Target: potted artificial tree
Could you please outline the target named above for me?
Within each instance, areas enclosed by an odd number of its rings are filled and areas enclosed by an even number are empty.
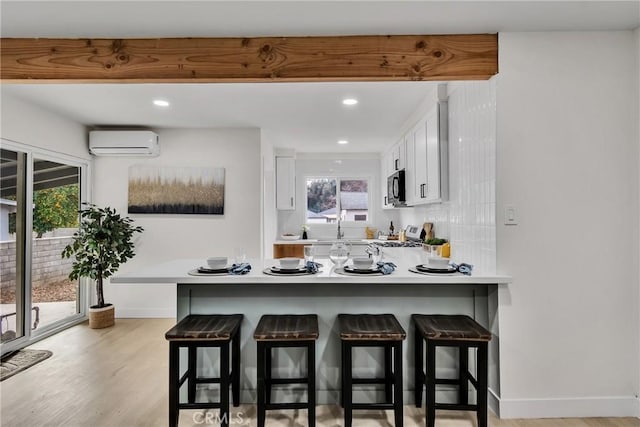
[[[80,226],[78,232],[74,233],[72,242],[62,251],[62,257],[66,258],[75,257],[69,277],[73,281],[81,277],[87,277],[96,280],[97,305],[91,306],[89,312],[89,324],[91,328],[101,328],[113,326],[115,310],[113,304],[105,304],[103,292],[103,279],[110,277],[116,272],[120,265],[135,255],[132,237],[134,233],[143,231],[142,227],[132,225],[133,220],[127,217],[122,217],[109,207],[99,208],[89,203],[85,209],[80,210]]]

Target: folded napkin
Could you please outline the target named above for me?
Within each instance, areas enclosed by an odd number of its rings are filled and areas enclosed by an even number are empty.
[[[468,263],[463,263],[459,264],[451,263],[450,266],[451,267],[455,269],[462,274],[470,276],[472,273],[473,265],[467,264]]]
[[[396,266],[394,263],[390,262],[378,262],[377,265],[379,269],[382,273],[383,275],[387,275],[392,273],[395,270]]]
[[[307,272],[313,274],[318,272],[319,267],[321,267],[321,264],[311,261],[307,261],[305,265]]]
[[[241,275],[249,273],[251,270],[251,266],[249,263],[245,263],[237,264],[234,263],[229,270],[229,273],[233,275]]]

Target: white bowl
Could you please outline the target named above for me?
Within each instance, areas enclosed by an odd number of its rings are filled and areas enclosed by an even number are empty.
[[[354,268],[359,269],[367,269],[371,268],[372,264],[372,259],[368,257],[354,257],[352,260]]]
[[[287,257],[288,258],[283,258],[279,259],[279,263],[281,268],[284,269],[297,269],[300,264],[301,259],[299,258]]]
[[[448,267],[449,263],[450,260],[448,258],[438,257],[430,257],[428,258],[427,259],[427,266],[431,268],[440,269],[445,269]]]
[[[227,257],[209,257],[207,260],[207,264],[209,268],[214,269],[222,269],[226,267],[228,261]]]
[[[282,240],[298,240],[300,239],[300,235],[284,234],[281,235]]]

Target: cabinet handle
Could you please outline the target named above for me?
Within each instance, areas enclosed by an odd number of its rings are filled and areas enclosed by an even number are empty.
[[[294,199],[292,196],[290,199],[290,206],[293,207],[293,203]]]
[[[388,197],[386,196],[384,196],[384,205],[386,206],[388,203]]]
[[[394,166],[396,171],[399,170],[399,159],[395,159],[394,162]]]

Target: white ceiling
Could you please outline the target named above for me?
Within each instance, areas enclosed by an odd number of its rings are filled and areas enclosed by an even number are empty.
[[[408,1],[253,1],[67,1],[1,0],[1,37],[204,37],[290,35],[494,33],[508,31],[606,30],[627,30],[640,26],[640,1]],[[377,151],[391,142],[411,113],[430,91],[434,83],[394,82],[390,83],[329,83],[170,85],[2,85],[3,91],[29,100],[88,125],[132,125],[156,127],[258,127],[268,130],[278,145],[310,152],[335,151]],[[151,100],[160,97],[170,100],[173,105],[165,111],[151,105]],[[346,108],[339,103],[344,96],[353,96],[361,101],[356,107]],[[337,139],[349,139],[349,146],[337,146]]]

